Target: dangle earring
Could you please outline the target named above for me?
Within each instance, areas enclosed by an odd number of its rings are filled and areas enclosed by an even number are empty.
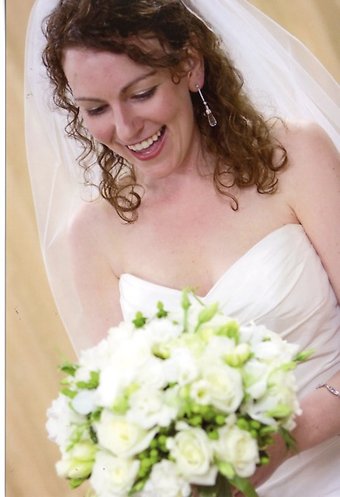
[[[196,87],[199,94],[201,98],[205,108],[205,114],[208,120],[210,126],[213,127],[217,125],[217,121],[210,108],[208,104],[205,100],[202,93],[200,88],[198,84],[196,84]]]

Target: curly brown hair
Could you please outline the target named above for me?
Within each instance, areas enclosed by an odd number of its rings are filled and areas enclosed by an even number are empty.
[[[63,56],[65,48],[80,47],[128,55],[133,61],[153,67],[170,69],[174,82],[183,75],[183,66],[188,58],[188,50],[193,49],[202,55],[205,67],[204,95],[213,111],[218,123],[217,127],[211,128],[202,109],[202,104],[197,93],[191,93],[194,114],[202,139],[203,150],[215,159],[213,181],[218,191],[232,199],[231,207],[238,210],[237,198],[230,193],[230,186],[245,187],[256,185],[258,193],[274,193],[277,187],[277,171],[287,163],[286,149],[272,137],[272,121],[266,120],[255,108],[243,90],[243,77],[234,66],[220,40],[202,21],[188,10],[180,0],[60,0],[58,5],[45,21],[44,30],[47,41],[43,54],[43,60],[54,88],[54,103],[68,112],[67,134],[82,143],[84,149],[78,161],[85,169],[85,176],[96,161],[103,172],[99,188],[101,195],[112,204],[121,218],[128,222],[135,221],[141,198],[136,188],[136,177],[133,166],[106,146],[97,142],[88,134],[83,126],[78,107],[74,103],[63,69]],[[158,39],[163,52],[151,53],[137,40]],[[276,151],[280,151],[280,160],[276,159]],[[230,183],[230,172],[233,179]]]

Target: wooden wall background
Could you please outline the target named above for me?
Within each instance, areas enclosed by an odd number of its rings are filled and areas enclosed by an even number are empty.
[[[39,497],[84,496],[85,490],[70,491],[66,483],[55,476],[54,465],[59,455],[55,446],[47,440],[44,426],[46,408],[57,394],[59,379],[56,366],[65,358],[74,358],[73,353],[54,306],[46,279],[39,248],[25,155],[23,119],[23,64],[25,32],[28,16],[34,0],[7,0],[6,6],[7,50],[7,133],[6,137],[7,153],[7,200],[6,223],[7,229],[6,246],[7,264],[6,281],[7,285],[6,314],[6,384],[7,388],[6,397],[6,497]],[[337,32],[340,16],[340,0],[251,0],[254,4],[270,15],[307,44],[335,76],[340,79],[340,40]]]

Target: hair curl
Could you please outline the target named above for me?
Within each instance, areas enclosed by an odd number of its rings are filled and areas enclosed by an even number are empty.
[[[243,77],[233,65],[219,39],[200,19],[195,16],[178,0],[62,0],[46,20],[44,31],[47,41],[43,54],[43,61],[53,85],[53,96],[55,104],[68,112],[67,134],[82,143],[84,149],[78,161],[85,169],[85,178],[95,162],[99,164],[102,174],[99,190],[102,196],[111,203],[123,220],[133,222],[142,199],[136,189],[136,178],[133,166],[106,146],[95,141],[83,127],[78,107],[74,103],[63,68],[63,56],[65,48],[80,47],[126,54],[135,62],[158,68],[169,68],[174,79],[183,73],[183,66],[188,56],[188,48],[194,49],[203,56],[205,68],[204,94],[218,122],[217,127],[211,128],[202,110],[202,104],[197,93],[191,94],[195,118],[202,137],[203,149],[215,159],[213,181],[218,191],[232,199],[232,208],[236,210],[238,206],[237,198],[230,193],[230,187],[235,185],[239,187],[256,186],[259,193],[274,193],[277,187],[277,171],[287,163],[287,154],[282,145],[274,140],[271,131],[272,126],[254,107],[243,90]],[[149,53],[138,40],[156,38],[162,46],[162,53]],[[274,154],[278,149],[281,153],[280,160],[274,159]],[[95,158],[90,162],[86,161],[90,157]],[[233,180],[230,184],[230,172]]]

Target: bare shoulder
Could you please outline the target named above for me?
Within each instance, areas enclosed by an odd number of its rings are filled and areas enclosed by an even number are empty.
[[[318,125],[310,123],[290,123],[285,127],[279,127],[276,131],[276,137],[286,149],[288,158],[287,166],[279,176],[280,189],[286,201],[305,230],[319,255],[322,261],[339,299],[340,299],[340,274],[338,270],[338,263],[340,252],[340,226],[338,220],[340,209],[340,160],[339,153],[327,134]]]
[[[112,251],[112,244],[117,245],[119,238],[119,233],[122,229],[123,222],[116,213],[113,207],[105,199],[99,198],[92,202],[85,202],[75,213],[69,227],[68,233],[71,244],[76,244],[85,243],[90,244],[92,248],[100,246],[104,249],[109,245]]]
[[[339,167],[339,153],[334,144],[321,126],[315,123],[306,121],[300,121],[296,122],[290,122],[277,124],[274,129],[274,134],[277,139],[285,148],[288,156],[289,174],[294,176],[308,172],[309,176],[312,173],[318,175],[323,173],[326,168],[330,168],[335,172]]]

